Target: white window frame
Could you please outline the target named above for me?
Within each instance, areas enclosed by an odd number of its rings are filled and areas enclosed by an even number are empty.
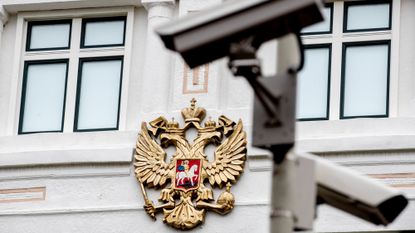
[[[332,44],[331,65],[330,99],[329,116],[329,120],[336,120],[340,119],[341,80],[342,60],[342,47],[344,43],[355,42],[378,41],[383,41],[387,40],[391,41],[391,51],[390,56],[391,60],[390,65],[390,77],[394,78],[390,81],[389,106],[389,117],[397,117],[397,84],[399,57],[398,58],[399,48],[399,11],[400,1],[395,1],[391,0],[392,12],[392,26],[391,30],[368,31],[354,32],[343,32],[344,8],[344,1],[337,1],[333,2],[333,8],[332,17],[333,21],[331,34],[319,34],[303,35],[302,38],[305,45],[328,44]]]
[[[398,100],[399,70],[399,51],[400,17],[401,0],[391,0],[392,12],[390,30],[352,32],[343,33],[344,8],[344,1],[330,1],[333,5],[333,13],[332,34],[322,34],[302,35],[304,45],[325,44],[332,44],[330,80],[330,93],[329,120],[315,121],[302,121],[297,123],[297,132],[298,146],[303,150],[317,152],[342,151],[364,150],[376,148],[377,149],[392,149],[387,145],[381,145],[385,147],[380,148],[378,140],[368,140],[367,135],[372,135],[385,136],[384,140],[394,140],[390,135],[396,128],[399,104]],[[388,101],[389,113],[387,118],[366,118],[340,119],[342,56],[342,51],[343,43],[353,42],[376,41],[390,40],[390,44],[389,103]]]
[[[74,125],[79,59],[89,57],[96,57],[123,56],[122,81],[119,111],[119,121],[118,130],[122,131],[126,129],[126,122],[129,78],[130,76],[131,57],[133,33],[134,7],[126,7],[98,8],[62,10],[50,11],[28,12],[18,13],[17,17],[16,36],[14,52],[17,54],[13,62],[13,74],[11,86],[11,99],[10,99],[8,120],[9,124],[7,131],[7,135],[16,135],[18,131],[23,78],[24,65],[25,61],[34,60],[42,60],[69,59],[69,64],[66,99],[64,115],[64,124],[63,133],[73,132]],[[28,21],[53,20],[63,20],[65,19],[73,19],[72,24],[72,30],[69,50],[27,51],[25,50]],[[126,16],[125,35],[125,41],[124,46],[89,48],[80,48],[82,22],[82,18],[97,18],[112,17],[115,16]]]

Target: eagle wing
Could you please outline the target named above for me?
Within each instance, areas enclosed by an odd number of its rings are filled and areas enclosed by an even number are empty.
[[[215,154],[215,161],[204,166],[204,168],[208,176],[209,182],[212,186],[216,184],[220,187],[230,181],[234,183],[243,171],[244,165],[246,158],[246,146],[247,142],[246,138],[246,134],[243,130],[242,122],[240,119],[238,123],[234,128],[232,134],[216,149]]]
[[[166,153],[156,141],[150,136],[145,122],[142,122],[141,132],[137,138],[135,154],[135,160],[134,165],[136,177],[144,184],[148,184],[150,188],[151,187],[162,187],[173,176],[171,176],[174,171],[174,163],[167,164],[165,161]]]

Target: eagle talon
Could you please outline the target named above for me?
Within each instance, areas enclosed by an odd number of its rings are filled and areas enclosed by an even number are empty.
[[[175,202],[174,201],[172,193],[174,190],[170,188],[164,188],[166,189],[162,189],[159,199],[159,200],[167,202],[171,201]]]
[[[151,201],[147,201],[149,202],[146,202],[144,206],[143,206],[148,215],[154,220],[156,220],[155,214],[156,210],[156,209]]]
[[[213,200],[213,193],[211,189],[207,188],[202,185],[201,185],[199,190],[198,191],[198,196],[196,200],[197,201],[203,200],[204,201],[209,201]]]

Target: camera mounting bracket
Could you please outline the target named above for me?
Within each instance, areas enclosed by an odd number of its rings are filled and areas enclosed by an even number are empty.
[[[300,53],[300,61],[298,67],[290,67],[282,77],[263,77],[261,73],[261,68],[260,61],[256,55],[258,48],[252,44],[256,37],[252,36],[237,43],[232,43],[230,47],[228,66],[234,76],[241,76],[245,78],[252,88],[256,96],[254,120],[254,130],[253,145],[270,150],[274,154],[274,163],[279,163],[284,159],[285,155],[294,144],[295,139],[294,135],[295,123],[295,112],[296,74],[304,67],[304,58],[303,45],[299,33],[295,33]],[[257,115],[260,119],[256,120]]]

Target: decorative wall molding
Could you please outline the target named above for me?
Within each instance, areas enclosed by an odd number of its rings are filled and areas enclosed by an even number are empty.
[[[150,8],[154,6],[158,6],[163,5],[170,7],[175,5],[175,0],[141,0],[141,4],[149,11]],[[169,15],[167,15],[170,19],[170,12],[165,12]],[[156,16],[164,16],[159,14]],[[150,16],[149,17],[150,19]]]
[[[264,172],[271,171],[272,169],[273,164],[272,155],[270,151],[258,148],[253,147],[249,147],[247,150],[248,152],[247,156],[248,158],[247,162],[248,166],[248,169],[253,172]]]
[[[101,164],[95,163],[97,164],[80,164],[76,165],[72,164],[60,165],[49,165],[25,167],[0,168],[0,181],[23,181],[43,179],[65,179],[88,178],[122,177],[129,176],[131,172],[130,164],[123,164],[113,163]]]
[[[73,208],[59,209],[54,209],[32,210],[6,210],[0,211],[0,216],[14,216],[37,215],[49,215],[68,214],[91,213],[114,212],[138,211],[144,211],[144,208],[140,204],[136,205],[120,205],[116,206],[94,207]],[[249,202],[235,202],[235,206],[268,206],[270,203],[267,201],[253,201]]]
[[[204,65],[193,69],[190,69],[185,63],[184,66],[183,88],[183,94],[189,94],[208,93],[209,75],[209,64]]]
[[[0,189],[0,203],[8,203],[19,202],[40,201],[44,201],[46,197],[46,187],[33,187],[32,188],[28,188],[6,189]]]
[[[0,137],[0,168],[13,167],[22,167],[27,166],[31,167],[38,166],[65,164],[69,165],[78,164],[115,164],[119,163],[124,164],[131,164],[137,132],[133,131],[110,131],[106,132],[73,133],[65,134],[60,133],[40,134],[34,134]]]
[[[25,11],[53,10],[66,9],[88,8],[105,7],[128,6],[141,6],[140,0],[119,0],[115,1],[111,0],[41,0],[43,1],[35,0],[1,0],[4,7],[9,13],[13,13]]]
[[[377,166],[382,165],[415,164],[415,150],[390,150],[388,151],[366,151],[344,152],[336,152],[318,153],[320,156],[330,160],[330,161],[335,162],[341,165],[348,166]]]
[[[363,118],[336,121],[332,120],[328,121],[305,121],[297,123],[297,145],[302,151],[319,152],[354,151],[381,150],[415,149],[415,118],[405,118],[379,118],[375,119]]]
[[[0,167],[11,167],[34,166],[57,164],[61,164],[104,163],[130,163],[132,160],[133,149],[129,147],[125,148],[102,148],[80,149],[52,150],[31,151],[8,153],[0,153]]]
[[[374,151],[407,150],[415,150],[415,135],[374,135],[370,136],[362,135],[353,135],[355,136],[333,137],[310,139],[299,139],[297,142],[297,146],[300,150],[318,153],[350,152],[357,151]]]

